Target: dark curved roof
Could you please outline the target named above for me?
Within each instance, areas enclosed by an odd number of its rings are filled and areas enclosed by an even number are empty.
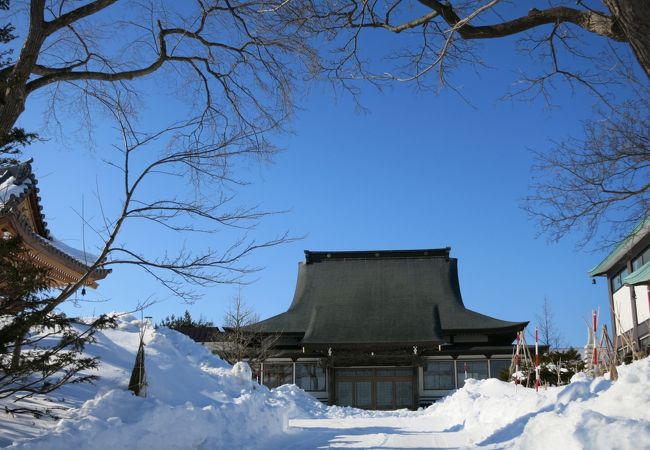
[[[260,322],[254,326],[262,332],[303,334],[301,345],[351,344],[436,345],[444,343],[448,334],[494,334],[500,336],[500,340],[512,342],[517,331],[523,329],[528,322],[510,322],[497,319],[469,310],[463,304],[458,280],[457,259],[449,257],[450,248],[403,251],[335,252],[306,252],[306,262],[299,264],[298,279],[293,301],[288,311]]]

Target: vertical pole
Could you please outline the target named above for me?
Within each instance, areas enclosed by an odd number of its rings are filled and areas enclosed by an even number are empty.
[[[517,332],[516,344],[515,365],[515,384],[520,384],[520,354],[519,356],[520,348],[520,342],[521,332]]]
[[[594,309],[592,313],[593,319],[593,331],[594,335],[593,340],[593,353],[592,357],[593,359],[594,373],[594,377],[598,375],[598,360],[597,337],[597,313]]]
[[[536,325],[535,332],[535,373],[536,377],[535,386],[536,392],[539,391],[540,383],[541,385],[540,372],[539,360],[538,343],[538,328]]]

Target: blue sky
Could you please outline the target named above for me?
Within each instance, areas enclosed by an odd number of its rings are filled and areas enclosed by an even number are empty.
[[[586,339],[585,321],[593,308],[600,308],[603,319],[609,320],[606,284],[601,280],[594,286],[585,273],[606,255],[575,249],[576,235],[557,243],[549,243],[519,206],[531,183],[532,149],[545,150],[555,142],[580,133],[581,121],[592,115],[592,97],[559,86],[551,109],[539,99],[528,102],[498,100],[516,80],[515,72],[531,60],[513,56],[511,41],[487,44],[486,58],[495,68],[477,74],[466,69],[457,73],[456,84],[473,104],[469,105],[450,89],[437,94],[402,84],[380,91],[365,85],[360,101],[367,111],[359,112],[349,97],[317,83],[299,97],[299,110],[290,124],[292,133],[275,138],[284,149],[271,164],[251,164],[237,172],[252,183],[237,190],[240,204],[260,204],[263,210],[289,210],[265,219],[254,232],[260,240],[288,231],[294,236],[305,236],[299,241],[253,253],[245,262],[263,269],[248,278],[251,283],[242,288],[243,299],[264,318],[285,311],[292,299],[299,261],[303,260],[303,250],[352,250],[430,248],[450,246],[459,263],[461,289],[466,307],[510,321],[533,320],[546,297],[556,314],[556,324],[568,344],[583,346]],[[71,246],[82,247],[82,221],[72,210],[81,211],[82,196],[86,218],[99,220],[98,202],[93,193],[97,182],[107,203],[116,180],[101,160],[116,140],[108,126],[100,126],[91,149],[74,118],[66,122],[63,141],[42,127],[45,98],[31,98],[20,124],[51,140],[33,145],[25,155],[34,157],[44,210],[51,231]],[[131,309],[140,300],[151,297],[159,302],[145,312],[157,321],[170,314],[181,314],[186,308],[218,324],[238,288],[229,284],[204,290],[204,299],[192,305],[185,305],[141,271],[116,266],[113,274],[76,306],[68,305],[64,309],[74,315]],[[146,251],[165,248],[165,241],[141,229],[124,237]],[[170,107],[167,99],[153,96],[142,114],[151,121]],[[227,233],[202,239],[218,244],[228,239]],[[93,251],[93,234],[86,228],[86,249]]]

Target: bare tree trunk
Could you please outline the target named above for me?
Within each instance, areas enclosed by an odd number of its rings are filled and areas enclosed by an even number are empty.
[[[7,74],[3,74],[6,78],[0,80],[0,136],[4,136],[10,132],[18,118],[24,109],[27,93],[27,81],[36,63],[44,41],[46,37],[43,15],[44,7],[44,0],[35,0],[31,2],[30,13],[30,21],[29,30],[24,44],[21,50],[20,55],[14,67]]]
[[[650,2],[647,0],[603,0],[618,23],[629,42],[638,61],[648,78],[650,78]]]

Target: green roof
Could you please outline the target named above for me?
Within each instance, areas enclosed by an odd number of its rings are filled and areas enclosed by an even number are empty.
[[[602,262],[588,272],[589,276],[597,276],[606,275],[609,270],[618,262],[643,238],[650,233],[650,215],[649,215],[635,227],[633,231],[624,239],[616,247]]]
[[[458,281],[457,260],[449,257],[449,248],[411,251],[343,252],[306,252],[306,262],[299,265],[298,279],[293,301],[288,311],[253,325],[258,330],[264,332],[302,334],[301,345],[311,346],[380,344],[396,346],[411,345],[438,345],[445,342],[447,334],[478,333],[491,335],[497,341],[509,344],[515,337],[516,331],[523,329],[528,322],[511,322],[501,320],[471,311],[464,306]]]
[[[637,285],[650,284],[650,260],[638,269],[627,276],[622,280],[625,285]]]

